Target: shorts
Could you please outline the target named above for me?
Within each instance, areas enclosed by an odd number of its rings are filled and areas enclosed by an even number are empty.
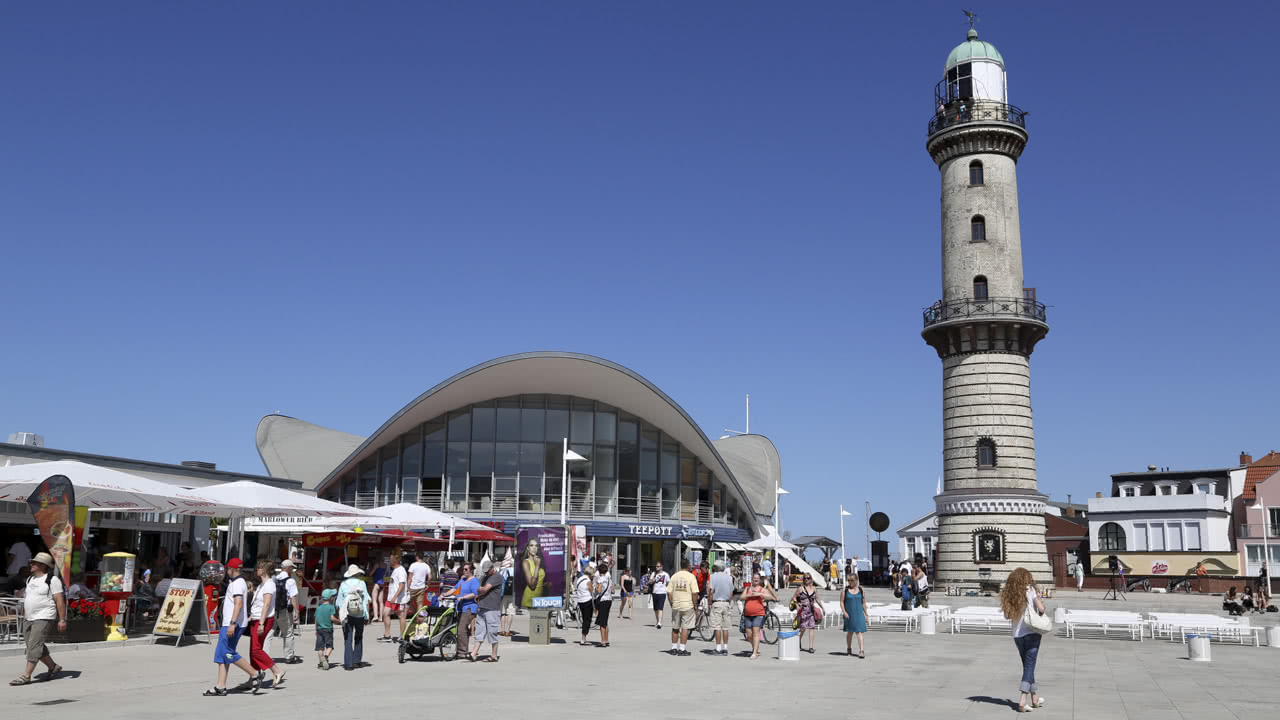
[[[390,612],[399,614],[404,612],[406,608],[404,604],[388,602],[384,602],[384,609]]]
[[[710,616],[710,622],[712,630],[729,630],[730,603],[727,601],[717,601],[712,604]]]
[[[765,621],[765,616],[745,616],[745,627],[749,629],[752,628],[762,628]]]
[[[515,605],[513,599],[504,599],[503,604],[502,615],[507,616],[515,616]]]
[[[611,609],[611,601],[597,601],[595,605],[596,615],[596,625],[600,628],[607,628]]]
[[[318,627],[315,631],[315,651],[321,651],[327,649],[333,649],[333,628],[323,629]]]
[[[696,611],[692,608],[684,610],[679,610],[672,607],[671,620],[673,629],[688,630],[694,629],[696,620]]]
[[[495,645],[499,642],[500,621],[501,613],[497,610],[481,610],[476,619],[474,638],[477,643]]]
[[[25,658],[27,662],[34,663],[39,661],[47,652],[46,641],[56,621],[45,619],[27,621],[24,634],[25,640]]]
[[[411,589],[409,592],[410,594],[410,599],[409,604],[416,608],[420,608],[423,606],[426,593],[426,588]]]
[[[653,610],[660,612],[664,609],[666,600],[666,593],[652,593]]]
[[[214,664],[233,665],[243,657],[236,651],[236,646],[245,628],[224,626],[219,629],[219,636],[215,650]]]

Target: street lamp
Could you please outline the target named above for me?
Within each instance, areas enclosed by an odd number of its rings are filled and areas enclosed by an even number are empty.
[[[791,493],[780,487],[779,481],[775,481],[775,510],[774,517],[776,524],[777,539],[782,539],[782,524],[780,518],[779,498],[783,495]],[[775,541],[774,562],[774,587],[778,587],[778,574],[780,570],[780,564],[778,561],[778,547]]]
[[[841,569],[845,567],[847,562],[845,545],[844,522],[843,518],[852,514],[844,510],[843,506],[840,504],[840,521],[841,543]]]
[[[568,440],[566,436],[563,441],[562,470],[562,481],[561,502],[560,525],[567,525],[567,508],[569,480],[567,467],[568,461],[583,462],[587,462],[587,458],[568,448]]]
[[[1254,505],[1250,506],[1249,509],[1254,510],[1261,510],[1262,520],[1263,554],[1262,567],[1266,568],[1270,558],[1268,540],[1269,520],[1265,503],[1258,497]],[[1270,575],[1268,570],[1268,586],[1267,591],[1270,592]]]

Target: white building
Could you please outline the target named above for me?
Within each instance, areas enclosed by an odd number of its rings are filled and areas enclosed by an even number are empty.
[[[1181,471],[1162,470],[1152,466],[1146,472],[1113,474],[1111,498],[1099,496],[1089,500],[1090,550],[1101,558],[1110,553],[1163,552],[1227,553],[1232,551],[1232,501],[1243,492],[1244,470],[1229,468]]]
[[[899,547],[897,559],[901,560],[914,558],[916,554],[920,554],[927,558],[932,566],[934,562],[933,552],[937,545],[938,533],[937,512],[934,511],[908,524],[897,531],[899,539]]]

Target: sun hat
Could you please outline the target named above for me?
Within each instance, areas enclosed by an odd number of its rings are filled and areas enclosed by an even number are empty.
[[[52,557],[49,553],[41,552],[35,555],[31,560],[31,562],[39,563],[50,569],[54,568],[54,562]]]
[[[360,575],[364,575],[364,571],[356,564],[351,564],[347,569],[344,575],[344,578],[349,578]]]

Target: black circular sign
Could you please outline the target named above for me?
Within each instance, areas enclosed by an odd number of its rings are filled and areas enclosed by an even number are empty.
[[[871,529],[878,533],[886,531],[889,527],[890,523],[889,517],[884,512],[875,512],[870,516],[869,523]]]

